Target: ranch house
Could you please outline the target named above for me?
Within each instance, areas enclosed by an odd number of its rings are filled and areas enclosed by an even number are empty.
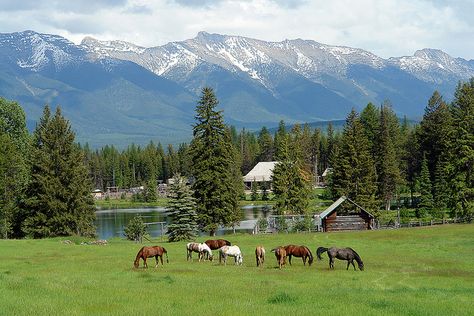
[[[253,169],[248,172],[243,178],[244,185],[246,190],[251,190],[253,182],[257,183],[260,187],[265,182],[268,184],[267,189],[271,191],[272,187],[271,183],[271,179],[273,174],[273,170],[277,162],[273,161],[274,162],[259,162],[255,165]]]
[[[319,224],[323,231],[336,231],[359,230],[368,230],[374,228],[374,216],[367,211],[362,207],[345,196],[342,196],[324,211],[320,214],[315,216]],[[350,203],[350,207],[343,210],[337,211],[339,206],[346,201]]]

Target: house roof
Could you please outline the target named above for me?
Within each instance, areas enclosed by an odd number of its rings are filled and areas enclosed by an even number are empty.
[[[270,181],[273,174],[273,170],[275,166],[278,162],[274,161],[272,162],[261,162],[257,163],[254,167],[248,174],[243,177],[243,182],[247,182],[258,181],[256,182]]]
[[[319,215],[320,219],[323,219],[330,215],[335,209],[345,201],[347,200],[348,201],[354,205],[362,211],[369,215],[370,217],[374,218],[374,216],[359,205],[345,196],[342,196],[337,200],[324,211],[320,214]]]

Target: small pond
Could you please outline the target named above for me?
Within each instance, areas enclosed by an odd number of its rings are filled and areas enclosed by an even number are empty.
[[[120,209],[102,210],[96,211],[96,219],[95,224],[97,228],[98,239],[108,239],[114,237],[124,237],[124,229],[130,220],[139,213],[145,223],[169,222],[166,212],[166,208],[159,208]],[[242,207],[243,219],[239,226],[236,226],[236,231],[241,232],[252,232],[256,220],[261,217],[266,217],[271,214],[271,205],[263,205],[253,206],[251,205]],[[152,224],[147,226],[147,230],[151,237],[159,237],[167,231],[164,224]],[[233,232],[232,228],[221,228],[217,231],[217,235],[223,235]]]

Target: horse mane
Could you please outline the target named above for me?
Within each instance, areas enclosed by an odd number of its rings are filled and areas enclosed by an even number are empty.
[[[231,246],[231,242],[227,240],[225,240],[223,241],[227,244],[225,245]]]
[[[166,254],[166,260],[168,264],[169,262],[169,260],[167,250],[163,247],[162,246],[163,253]]]
[[[359,266],[362,262],[363,264],[362,260],[356,251],[351,248],[347,248],[353,252],[355,259],[358,262]]]
[[[329,248],[322,247],[318,247],[317,250],[317,256],[318,260],[322,260],[321,254],[327,251],[328,249]]]
[[[302,246],[308,251],[309,255],[309,258],[308,263],[311,265],[314,259],[314,258],[311,251],[310,250],[307,246]]]
[[[139,261],[143,254],[143,251],[145,247],[142,247],[137,254],[136,258],[134,262],[134,265],[137,267],[139,263]]]

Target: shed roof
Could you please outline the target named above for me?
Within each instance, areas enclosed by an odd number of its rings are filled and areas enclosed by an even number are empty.
[[[270,162],[261,162],[257,163],[249,173],[243,177],[243,182],[247,182],[258,181],[256,182],[270,181],[273,174],[273,170],[275,166],[278,162],[274,161]]]
[[[367,214],[371,217],[374,218],[374,216],[359,205],[345,196],[342,196],[337,200],[324,211],[320,214],[319,215],[320,219],[323,219],[330,215],[335,209],[345,201],[347,200],[348,201],[354,205],[362,211]]]

